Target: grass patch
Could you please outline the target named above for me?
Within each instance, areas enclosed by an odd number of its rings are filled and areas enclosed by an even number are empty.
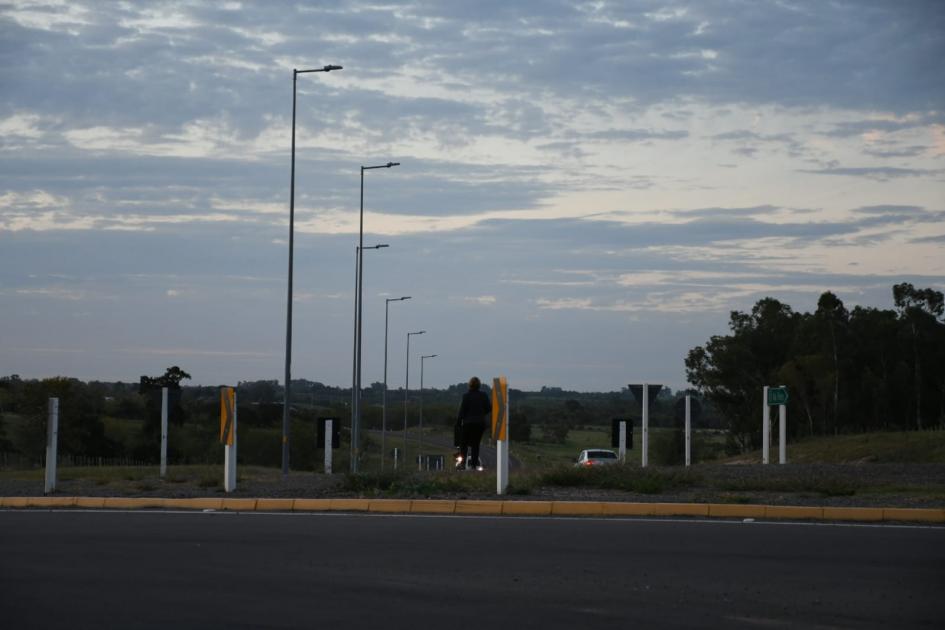
[[[611,465],[590,468],[560,467],[550,470],[539,475],[536,481],[542,485],[565,487],[584,487],[620,490],[651,495],[664,493],[688,488],[697,484],[699,478],[691,472],[684,470],[672,470],[642,469],[632,466]]]
[[[364,496],[421,496],[463,494],[481,494],[495,491],[495,475],[467,473],[445,474],[434,472],[421,472],[411,473],[395,471],[391,472],[371,472],[344,475],[340,490]]]
[[[803,478],[769,479],[745,479],[724,481],[713,484],[715,488],[722,491],[739,492],[775,492],[801,494],[815,494],[825,497],[834,497],[853,496],[860,490],[861,486],[851,481],[826,478]]]

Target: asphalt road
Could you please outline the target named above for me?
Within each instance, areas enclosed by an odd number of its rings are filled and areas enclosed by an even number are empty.
[[[127,628],[288,627],[455,628],[882,628],[939,627],[945,615],[945,528],[767,524],[733,522],[287,514],[0,511],[0,619],[4,628]]]

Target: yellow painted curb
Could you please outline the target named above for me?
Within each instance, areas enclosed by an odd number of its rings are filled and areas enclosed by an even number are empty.
[[[765,514],[765,506],[761,505],[743,504],[708,504],[708,516],[713,517],[753,518],[764,518]]]
[[[165,508],[182,509],[205,510],[220,510],[223,506],[223,498],[178,498],[174,499],[165,499]]]
[[[580,516],[599,516],[603,515],[604,509],[604,504],[600,502],[582,502],[554,501],[552,504],[552,515]]]
[[[82,508],[104,508],[105,497],[76,497],[75,506]]]
[[[883,508],[855,508],[833,507],[825,507],[823,510],[824,514],[823,518],[827,520],[873,521],[883,521]]]
[[[106,497],[104,500],[104,507],[110,509],[135,509],[158,508],[164,508],[166,499],[161,498],[139,497],[132,498]]]
[[[30,497],[27,503],[28,507],[48,507],[52,508],[73,507],[75,504],[75,497],[54,497],[45,496],[41,497]]]
[[[815,507],[793,506],[764,506],[764,517],[772,519],[815,519],[813,520],[823,519],[823,508]]]
[[[28,503],[29,497],[4,497],[0,503],[3,507],[8,507],[23,508],[28,507]]]
[[[327,511],[331,509],[332,499],[295,499],[292,507],[293,511]]]
[[[257,500],[253,498],[222,498],[222,509],[228,511],[255,511]]]
[[[367,499],[330,499],[330,510],[335,511],[367,511],[369,508],[370,501]]]
[[[409,513],[411,510],[411,500],[381,499],[369,500],[368,511],[372,512],[391,513]]]
[[[270,510],[277,511],[291,511],[293,508],[294,499],[262,498],[256,499],[256,511],[266,511]]]
[[[455,510],[455,501],[449,500],[434,500],[426,499],[424,500],[412,500],[410,509],[411,513],[453,514]]]
[[[647,509],[645,504],[635,503],[623,503],[609,502],[603,504],[603,515],[608,516],[646,516],[651,514]]]
[[[484,500],[456,500],[454,514],[483,515],[501,515],[502,511],[502,501]]]
[[[945,509],[896,508],[883,508],[883,520],[888,521],[910,521],[933,522],[945,522]]]
[[[552,501],[503,501],[501,512],[504,515],[544,516],[550,515],[552,510]]]

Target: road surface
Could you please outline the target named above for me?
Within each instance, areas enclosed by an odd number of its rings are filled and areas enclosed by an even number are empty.
[[[205,628],[210,627],[327,628],[340,627],[405,628],[795,628],[939,628],[945,613],[945,529],[689,521],[292,514],[22,511],[0,511],[0,617],[7,628]]]

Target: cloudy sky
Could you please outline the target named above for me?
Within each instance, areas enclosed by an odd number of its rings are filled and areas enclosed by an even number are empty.
[[[364,383],[382,380],[385,297],[414,296],[391,306],[389,384],[403,386],[407,330],[427,330],[411,342],[411,384],[418,383],[419,353],[440,355],[426,362],[425,384],[437,386],[506,373],[512,387],[610,390],[645,380],[683,387],[686,351],[725,331],[729,313],[769,295],[810,311],[822,291],[834,290],[847,305],[892,306],[891,284],[904,281],[945,290],[945,5],[935,1],[494,2],[133,2],[26,0],[0,4],[0,373],[130,381],[177,363],[203,384],[283,378],[293,69],[342,64],[345,70],[298,77],[295,293],[293,376],[350,385],[354,266],[361,166],[400,161],[402,166],[366,172],[365,244],[388,243],[391,248],[365,252]]]

